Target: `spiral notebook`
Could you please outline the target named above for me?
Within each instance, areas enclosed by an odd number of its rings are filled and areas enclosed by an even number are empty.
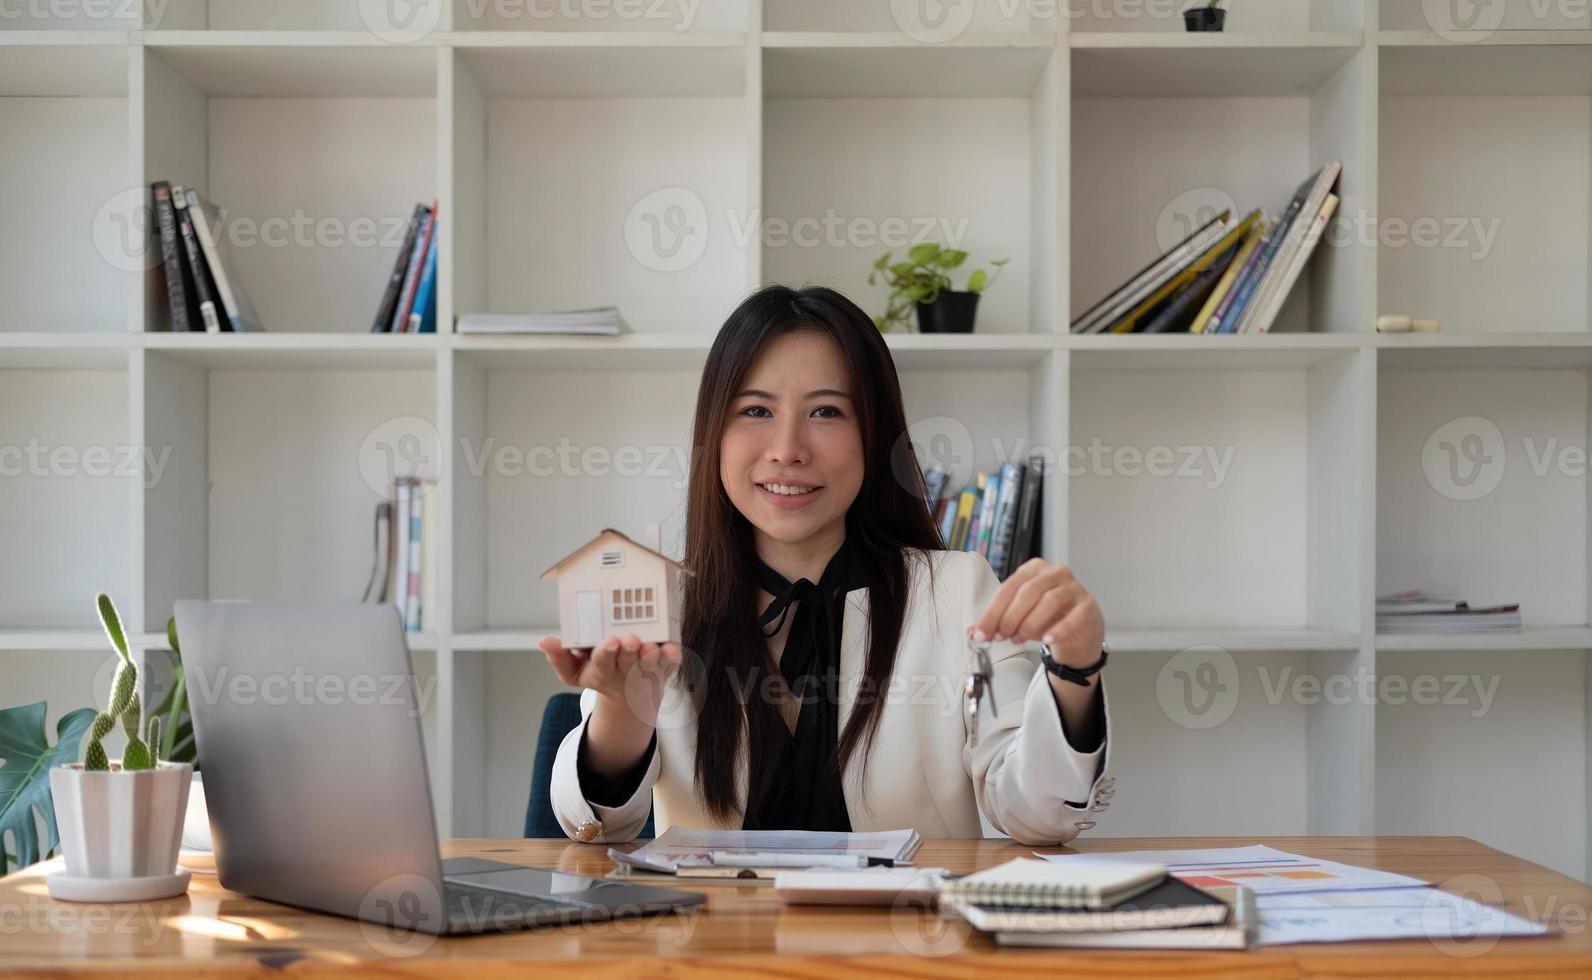
[[[1130,899],[1160,884],[1168,876],[1165,866],[1076,862],[1061,864],[1030,858],[1017,858],[996,867],[945,883],[941,891],[941,898],[968,905],[1071,909],[1106,909]]]

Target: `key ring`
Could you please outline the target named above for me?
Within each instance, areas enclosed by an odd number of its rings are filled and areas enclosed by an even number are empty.
[[[990,641],[978,642],[969,635],[968,647],[971,670],[964,682],[964,710],[971,744],[977,745],[979,716],[993,683],[993,666],[989,655]],[[990,709],[993,717],[994,710],[993,705]]]

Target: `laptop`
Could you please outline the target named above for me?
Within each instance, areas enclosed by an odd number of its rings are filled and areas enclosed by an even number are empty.
[[[393,929],[442,935],[504,931],[688,910],[703,903],[703,895],[487,860],[440,860],[415,679],[399,612],[392,604],[297,601],[179,600],[175,618],[221,886],[266,900],[363,920]]]

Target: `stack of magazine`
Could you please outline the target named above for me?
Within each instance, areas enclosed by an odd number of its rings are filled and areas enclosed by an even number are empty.
[[[1520,604],[1514,603],[1483,607],[1472,607],[1464,600],[1428,595],[1418,590],[1408,590],[1377,597],[1376,630],[1385,633],[1470,633],[1521,629]]]
[[[560,334],[614,336],[630,331],[617,307],[607,306],[588,309],[543,311],[504,314],[484,313],[463,314],[459,317],[457,326],[459,334]]]
[[[1267,333],[1316,248],[1340,199],[1333,190],[1341,173],[1341,164],[1331,161],[1298,187],[1285,212],[1272,221],[1258,208],[1240,220],[1225,210],[1075,319],[1070,327],[1074,333]]]
[[[264,330],[238,276],[238,263],[223,229],[220,211],[191,187],[158,180],[151,185],[161,259],[158,268],[164,280],[168,317],[166,327],[173,332],[248,332]]]

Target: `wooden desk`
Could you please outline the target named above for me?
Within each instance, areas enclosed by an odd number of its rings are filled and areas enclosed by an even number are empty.
[[[291,909],[224,891],[209,875],[196,875],[186,897],[144,905],[77,905],[50,901],[42,877],[59,863],[51,861],[0,880],[0,975],[189,974],[328,976],[366,975],[489,978],[523,975],[530,967],[572,976],[821,976],[828,980],[885,975],[920,977],[1056,976],[1269,977],[1493,975],[1515,977],[1592,977],[1592,937],[1588,936],[1592,890],[1585,884],[1463,838],[1271,838],[1264,843],[1308,855],[1410,874],[1476,896],[1479,888],[1496,888],[1497,905],[1562,930],[1550,937],[1500,940],[1484,951],[1409,941],[1264,948],[1246,953],[1005,950],[960,925],[917,910],[783,907],[765,885],[707,885],[708,905],[696,913],[539,931],[445,939],[423,936],[393,937],[363,923]],[[600,876],[612,868],[604,847],[557,840],[462,840],[445,843],[444,856],[474,855]],[[925,841],[918,863],[968,871],[1032,852],[1007,841]],[[1255,839],[1083,839],[1073,851],[1241,845]]]

